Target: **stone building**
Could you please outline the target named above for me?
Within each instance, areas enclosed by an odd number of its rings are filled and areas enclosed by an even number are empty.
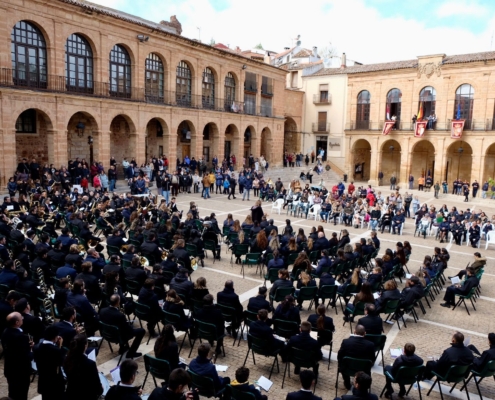
[[[18,162],[24,157],[60,167],[76,157],[108,163],[111,155],[120,163],[124,157],[133,158],[140,164],[150,157],[165,154],[173,166],[177,158],[205,156],[210,161],[214,156],[262,154],[274,165],[281,164],[287,113],[296,116],[287,121],[295,132],[300,131],[301,111],[297,109],[299,94],[285,89],[285,71],[265,63],[215,48],[181,36],[181,26],[175,16],[168,22],[155,23],[108,8],[79,0],[6,0],[0,4],[0,11],[3,16],[0,27],[0,123],[1,142],[0,173],[2,184],[12,175]]]
[[[421,56],[414,60],[348,67],[343,71],[333,71],[332,73],[346,73],[348,78],[345,139],[347,143],[346,171],[357,180],[364,180],[376,185],[379,172],[383,173],[384,183],[388,183],[391,176],[395,175],[400,183],[406,184],[409,174],[413,175],[417,185],[417,179],[430,173],[435,181],[452,183],[458,177],[464,180],[481,182],[490,177],[495,177],[495,126],[494,121],[495,93],[495,52],[449,56],[443,55]],[[413,118],[419,110],[422,103],[424,118],[435,117],[423,136],[415,137]],[[466,121],[460,138],[451,138],[451,122],[460,118]],[[394,129],[387,135],[382,134],[384,123],[395,116],[396,121]]]

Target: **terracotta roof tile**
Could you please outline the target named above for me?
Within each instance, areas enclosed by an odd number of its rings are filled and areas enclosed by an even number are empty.
[[[442,64],[451,64],[462,63],[482,61],[495,60],[495,51],[488,52],[483,52],[466,54],[449,56],[445,57]]]
[[[293,55],[293,58],[304,58],[309,57],[312,53],[312,51],[308,49],[301,49],[297,54]]]
[[[290,48],[292,49],[285,50],[282,52],[274,55],[274,58],[279,58],[284,56],[291,52],[295,47]]]

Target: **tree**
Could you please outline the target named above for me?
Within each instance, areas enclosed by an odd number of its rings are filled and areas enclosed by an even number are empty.
[[[336,47],[331,44],[331,42],[329,42],[329,44],[319,49],[318,54],[322,59],[329,59],[337,55],[337,51]]]
[[[255,47],[254,45],[254,49],[264,50],[264,49],[261,43],[257,44]]]

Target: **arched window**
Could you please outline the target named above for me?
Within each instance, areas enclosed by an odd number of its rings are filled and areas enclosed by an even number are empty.
[[[176,100],[178,105],[183,106],[191,106],[192,84],[191,70],[186,62],[180,61],[177,66],[176,73]]]
[[[202,87],[202,100],[203,108],[210,109],[215,109],[215,77],[212,70],[208,67],[203,70]]]
[[[370,129],[370,104],[371,96],[368,90],[363,90],[358,94],[357,101],[356,125],[356,129]]]
[[[388,92],[387,96],[386,113],[386,120],[395,120],[396,122],[394,129],[400,129],[401,105],[401,100],[402,94],[399,89],[394,88]]]
[[[464,129],[468,130],[472,129],[472,117],[474,101],[474,88],[469,84],[463,84],[457,88],[456,92],[453,119],[465,119]]]
[[[163,103],[164,99],[164,67],[162,62],[158,55],[150,53],[145,61],[145,87],[146,99],[150,102],[154,102]]]
[[[431,86],[427,86],[422,89],[419,95],[418,113],[417,115],[418,119],[420,116],[419,114],[422,108],[422,119],[428,121],[427,129],[436,129],[436,117],[435,113],[436,95],[436,90]]]
[[[225,78],[224,89],[225,93],[224,98],[224,105],[225,111],[233,111],[236,107],[235,101],[236,97],[236,86],[235,79],[232,73],[228,72]]]
[[[114,97],[131,97],[131,61],[128,53],[125,48],[119,45],[115,45],[110,52],[110,95]]]
[[[11,52],[13,80],[15,85],[42,88],[47,88],[47,59],[46,44],[43,36],[37,27],[25,21],[18,21],[11,32]]]
[[[71,34],[66,41],[66,69],[67,89],[68,91],[87,92],[92,93],[94,85],[93,82],[93,56],[91,48],[88,42],[82,37],[76,34]]]

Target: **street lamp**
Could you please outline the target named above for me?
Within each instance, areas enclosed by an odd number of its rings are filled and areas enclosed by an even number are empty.
[[[85,125],[81,120],[76,126],[76,132],[79,138],[84,136]]]

